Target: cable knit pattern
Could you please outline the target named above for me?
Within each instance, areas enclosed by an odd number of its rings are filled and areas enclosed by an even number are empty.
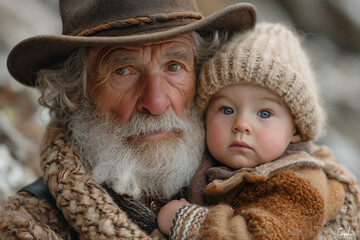
[[[45,142],[41,155],[42,159],[42,168],[44,171],[44,179],[48,184],[51,194],[55,197],[58,207],[63,213],[66,219],[74,229],[78,232],[81,239],[150,239],[147,235],[138,228],[138,226],[129,221],[125,213],[119,209],[107,192],[89,176],[88,171],[85,167],[81,156],[72,150],[71,146],[62,133],[49,134]]]
[[[62,214],[58,210],[54,209],[46,202],[26,192],[21,192],[14,196],[10,197],[1,209],[0,218],[0,239],[5,239],[9,240],[16,239],[21,239],[28,240],[32,239],[36,240],[41,239],[51,239],[56,240],[67,239],[71,239],[71,230],[64,220]]]
[[[205,219],[208,209],[194,204],[187,204],[178,210],[173,220],[173,223],[170,232],[170,239],[175,240],[194,240],[198,239],[198,233],[202,223]]]

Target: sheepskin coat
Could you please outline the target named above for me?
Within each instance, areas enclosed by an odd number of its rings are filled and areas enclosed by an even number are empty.
[[[188,198],[192,201],[203,205],[203,201],[215,207],[206,208],[192,205],[187,205],[178,211],[172,229],[172,239],[300,239],[315,239],[318,234],[326,223],[334,219],[344,206],[345,192],[341,182],[327,177],[324,171],[325,166],[324,162],[318,160],[306,152],[295,150],[310,146],[310,142],[303,142],[292,145],[292,149],[287,150],[293,154],[286,153],[286,156],[274,161],[263,164],[253,168],[243,168],[236,171],[223,166],[216,166],[205,169],[213,164],[208,162],[214,159],[206,157],[189,187],[189,193]],[[200,186],[205,182],[203,176],[211,182],[203,190],[205,199],[199,198]]]

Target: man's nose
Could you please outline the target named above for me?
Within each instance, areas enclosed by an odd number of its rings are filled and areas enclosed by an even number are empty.
[[[169,107],[171,104],[166,91],[166,87],[161,78],[154,76],[153,77],[148,79],[145,84],[146,84],[142,91],[142,93],[138,101],[137,105],[137,109],[140,111],[146,111],[152,114],[153,115],[160,115],[166,111]]]
[[[247,134],[247,135],[251,134],[253,129],[251,124],[250,119],[247,118],[243,116],[239,117],[238,117],[234,123],[232,129],[233,132],[236,133],[238,132]]]

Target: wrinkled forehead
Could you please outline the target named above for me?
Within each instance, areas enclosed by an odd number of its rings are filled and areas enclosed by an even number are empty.
[[[188,34],[177,36],[177,37],[162,41],[149,43],[142,45],[111,46],[102,46],[89,48],[89,58],[96,61],[98,63],[104,61],[105,58],[113,57],[124,58],[128,58],[133,61],[139,61],[144,53],[144,52],[148,52],[160,54],[162,57],[177,58],[190,61],[194,61],[194,42],[192,36]]]

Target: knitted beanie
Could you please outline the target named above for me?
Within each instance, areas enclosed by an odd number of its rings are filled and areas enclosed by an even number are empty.
[[[267,88],[278,94],[282,100],[289,108],[294,118],[294,122],[303,140],[313,140],[318,137],[324,124],[325,115],[320,104],[315,81],[311,67],[304,51],[301,46],[300,41],[296,34],[287,27],[281,24],[263,23],[259,23],[255,28],[239,35],[234,36],[225,46],[216,53],[214,57],[204,63],[199,76],[199,83],[197,95],[197,105],[201,113],[204,114],[213,94],[226,86],[234,84],[247,84],[259,86]]]

